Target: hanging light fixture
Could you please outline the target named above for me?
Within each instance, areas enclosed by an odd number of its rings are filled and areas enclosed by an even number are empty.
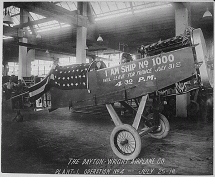
[[[203,19],[205,17],[212,17],[212,15],[210,11],[209,12],[208,7],[206,11],[203,15]]]
[[[3,23],[8,24],[8,25],[13,24],[13,20],[9,13],[9,10],[7,9],[5,9],[5,15],[4,13]]]
[[[103,40],[100,34],[99,33],[99,37],[97,39],[98,42],[102,42]]]
[[[37,34],[36,37],[37,39],[41,39],[41,35],[39,34]]]

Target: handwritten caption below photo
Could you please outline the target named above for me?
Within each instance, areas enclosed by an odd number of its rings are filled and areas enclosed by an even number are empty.
[[[157,175],[161,174],[161,175],[165,174],[167,175],[176,174],[176,170],[175,168],[165,167],[165,158],[138,158],[133,160],[111,159],[87,159],[69,158],[66,168],[60,168],[56,169],[55,174],[80,174],[97,175],[110,175],[114,174],[118,175],[127,174],[137,174],[142,175],[147,174],[151,175],[152,174]],[[113,166],[116,165],[116,168]]]

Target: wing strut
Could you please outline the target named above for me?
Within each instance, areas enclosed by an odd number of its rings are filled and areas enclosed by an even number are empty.
[[[116,127],[117,126],[122,125],[122,123],[119,117],[111,104],[106,104],[107,109]]]
[[[143,110],[144,110],[148,95],[144,95],[146,96],[143,96],[139,105],[135,118],[133,123],[132,126],[137,130],[139,126],[140,121],[142,116]]]
[[[132,127],[136,129],[137,130],[139,126],[143,111],[144,110],[148,95],[144,95],[144,97],[143,95],[137,111],[134,121],[132,125]],[[116,112],[111,104],[106,104],[107,109],[116,127],[117,126],[121,125],[123,124],[120,119]]]

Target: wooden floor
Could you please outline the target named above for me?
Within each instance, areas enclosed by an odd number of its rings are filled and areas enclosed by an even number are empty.
[[[30,111],[22,111],[24,118],[24,122],[10,122],[16,113],[13,111],[3,111],[2,122],[2,140],[1,169],[3,173],[24,173],[47,174],[61,173],[76,174],[110,174],[119,174],[136,175],[151,174],[156,175],[160,174],[195,175],[209,175],[213,174],[213,124],[211,121],[205,124],[187,119],[182,119],[176,118],[169,120],[171,129],[168,136],[164,139],[159,140],[151,138],[148,134],[142,138],[142,149],[138,158],[133,161],[123,161],[114,154],[110,146],[109,138],[114,126],[114,124],[104,106],[100,106],[93,109],[77,110],[73,113],[67,108],[59,109],[50,113],[46,110],[36,112]],[[122,121],[128,118],[123,117]]]

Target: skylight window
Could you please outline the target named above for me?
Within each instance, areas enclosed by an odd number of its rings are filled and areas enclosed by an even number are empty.
[[[33,19],[33,20],[37,20],[45,18],[44,16],[36,14],[32,12],[29,12]]]
[[[111,18],[122,16],[131,14],[131,11],[124,11],[126,12],[116,13],[117,14],[111,13],[99,16],[96,18],[95,17],[95,21],[97,21]]]
[[[159,9],[173,6],[170,4],[164,4],[166,5],[156,6],[152,6],[148,8],[143,9],[139,9],[135,10],[135,13],[146,12],[147,11]]]
[[[18,16],[12,16],[12,17],[14,24],[12,25],[19,25],[20,23],[20,15],[16,15]]]
[[[109,5],[110,10],[114,11],[118,9],[116,5],[116,2],[108,2],[108,7]]]
[[[101,13],[96,15],[95,20],[96,21],[112,18],[122,16],[129,15],[133,14],[147,11],[152,10],[153,10],[166,7],[170,7],[172,5],[165,2],[152,2],[154,3],[148,2],[143,2],[139,1],[141,2],[115,2],[118,8],[117,10],[113,10],[105,13]]]
[[[43,32],[53,30],[62,28],[72,26],[68,24],[61,24],[61,25],[57,22],[58,23],[53,23],[42,26],[43,27],[36,28],[37,30],[37,32]]]
[[[58,21],[54,20],[51,21],[42,23],[35,25],[34,24],[34,29],[38,32],[42,32],[54,30],[67,27],[71,26],[71,25],[63,23],[59,23]],[[27,28],[30,33],[32,33],[29,27],[27,27]]]
[[[140,12],[149,10],[148,8],[156,7],[155,8],[156,10],[157,6],[162,6],[170,3],[164,1],[159,2],[141,1],[131,1],[133,2],[128,1],[122,2],[124,1],[91,1],[93,15],[95,16],[95,20],[97,21],[105,19],[112,18],[120,16],[129,15]],[[77,10],[77,2],[69,1],[66,1],[57,3],[55,4],[71,11],[76,10]]]
[[[69,1],[71,2],[63,1],[59,3],[56,3],[56,5],[57,5],[71,11],[77,10],[77,2],[73,2]]]

